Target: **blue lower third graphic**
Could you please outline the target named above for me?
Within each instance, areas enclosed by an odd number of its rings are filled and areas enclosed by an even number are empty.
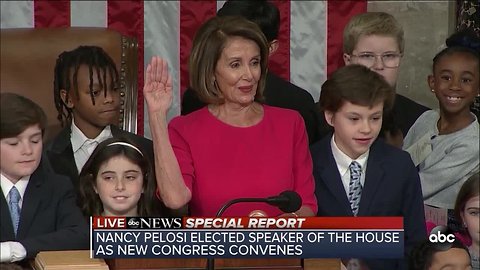
[[[196,229],[160,230],[111,230],[99,229],[92,232],[92,242],[93,254],[95,258],[182,258],[216,257],[231,258],[257,258],[266,257],[287,258],[291,257],[306,258],[327,258],[350,257],[373,258],[402,258],[404,254],[404,230],[307,230],[303,229],[281,230],[216,230]]]

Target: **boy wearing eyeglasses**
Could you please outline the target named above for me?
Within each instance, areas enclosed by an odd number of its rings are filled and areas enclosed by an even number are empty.
[[[343,38],[343,58],[346,65],[355,64],[363,65],[383,76],[386,81],[395,89],[402,57],[404,52],[404,32],[402,27],[392,15],[382,12],[367,12],[353,16],[344,29]],[[424,112],[430,109],[408,98],[397,93],[395,99],[393,107],[390,112],[386,112],[379,137],[383,137],[388,143],[398,147],[402,146],[404,137],[417,118]]]
[[[390,14],[383,12],[367,12],[352,17],[344,29],[343,40],[343,57],[346,65],[353,64],[360,64],[365,66],[383,76],[386,81],[395,89],[399,72],[399,68],[404,51],[404,32],[402,27],[396,19]],[[388,142],[400,146],[409,129],[420,115],[430,108],[428,108],[408,98],[397,93],[392,111],[385,116],[381,133]]]

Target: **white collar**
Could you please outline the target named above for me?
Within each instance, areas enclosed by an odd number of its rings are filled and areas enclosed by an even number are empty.
[[[364,153],[354,160],[350,158],[350,157],[340,150],[334,140],[334,136],[333,134],[331,141],[331,145],[332,153],[336,162],[339,171],[341,176],[345,174],[349,168],[350,164],[354,161],[358,162],[362,168],[362,172],[364,172],[365,171],[366,163],[368,159],[369,153],[370,148]]]
[[[13,186],[15,186],[19,192],[22,199],[23,199],[24,194],[28,184],[29,183],[30,175],[20,178],[16,184],[14,184],[2,173],[0,173],[0,182],[2,191],[5,198],[7,198],[8,194]]]
[[[106,126],[102,131],[97,137],[93,139],[89,139],[75,124],[75,120],[72,120],[71,131],[71,139],[72,149],[74,153],[75,153],[84,145],[87,140],[94,141],[98,143],[100,143],[105,140],[112,137],[112,134],[110,125]]]

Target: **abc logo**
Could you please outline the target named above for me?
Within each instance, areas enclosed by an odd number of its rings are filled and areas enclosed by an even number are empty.
[[[138,228],[140,224],[140,222],[135,218],[129,218],[129,219],[128,223],[127,223],[130,228]]]
[[[429,241],[433,243],[452,243],[455,241],[455,237],[453,234],[449,233],[447,235],[447,228],[444,226],[436,226],[431,232],[429,236]]]

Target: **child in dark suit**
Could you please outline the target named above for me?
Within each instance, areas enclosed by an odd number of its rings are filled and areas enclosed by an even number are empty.
[[[380,75],[361,65],[353,64],[339,69],[322,86],[320,104],[326,120],[334,129],[334,133],[311,146],[319,216],[404,216],[405,243],[406,253],[410,250],[412,245],[426,237],[422,197],[419,176],[408,154],[377,139],[381,128],[384,111],[391,108],[395,94],[392,88]],[[370,269],[405,269],[405,260],[371,260],[366,262]]]
[[[75,204],[75,197],[71,182],[59,175],[51,173],[41,158],[42,154],[42,139],[46,124],[46,117],[42,109],[36,104],[27,98],[11,93],[1,93],[0,98],[1,109],[0,118],[0,150],[1,156],[0,161],[1,187],[0,206],[1,220],[0,224],[1,262],[11,262],[20,261],[26,258],[33,258],[39,251],[52,250],[87,249],[89,244],[88,237],[88,226],[83,218],[80,210]]]
[[[46,154],[54,171],[59,174],[69,176],[73,182],[75,187],[78,187],[78,175],[87,160],[97,145],[106,139],[120,136],[128,138],[137,144],[150,160],[153,160],[153,146],[151,141],[145,138],[118,128],[120,108],[120,96],[119,75],[114,62],[102,48],[94,46],[80,46],[74,50],[64,52],[58,56],[55,68],[54,89],[54,98],[59,120],[64,128],[47,146]]]

